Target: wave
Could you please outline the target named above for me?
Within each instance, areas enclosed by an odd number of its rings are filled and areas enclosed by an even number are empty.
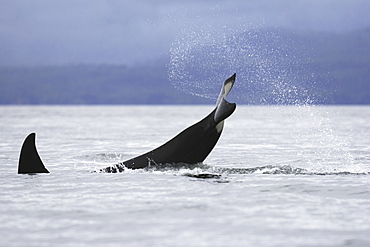
[[[119,160],[124,159],[122,158],[126,156],[125,155],[118,153],[100,153],[96,154],[91,154],[76,156],[73,158],[78,159],[92,161],[110,162],[113,160]]]
[[[310,171],[306,169],[292,166],[288,165],[269,165],[257,167],[243,168],[216,167],[203,164],[185,164],[181,163],[179,164],[158,164],[154,166],[150,166],[139,171],[140,173],[145,172],[153,173],[170,174],[184,176],[201,179],[219,179],[227,177],[231,175],[261,174],[270,175],[278,174],[293,175],[321,175],[319,176],[328,175],[369,175],[369,172],[360,172],[340,171],[336,172],[330,171]],[[133,172],[138,171],[126,168],[123,172]]]

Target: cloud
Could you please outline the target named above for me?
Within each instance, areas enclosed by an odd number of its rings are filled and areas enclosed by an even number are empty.
[[[280,26],[297,29],[313,29],[343,31],[363,27],[369,24],[370,4],[368,0],[328,0],[318,1],[314,0],[300,1],[287,0],[275,1],[260,0],[240,1],[232,0],[206,1],[195,1],[183,0],[171,1],[149,0],[145,1],[93,0],[56,0],[52,1],[46,0],[29,1],[25,0],[10,0],[1,2],[0,17],[0,65],[25,64],[107,63],[133,63],[155,58],[168,52],[170,45],[182,29],[190,27],[194,29],[207,25],[215,28],[226,26],[237,28],[244,25],[268,25]]]

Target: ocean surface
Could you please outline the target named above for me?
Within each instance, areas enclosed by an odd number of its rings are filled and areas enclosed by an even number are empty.
[[[101,168],[120,162],[155,148],[204,117],[212,110],[213,106],[0,106],[0,246],[216,246],[370,246],[370,106],[238,106],[234,114],[226,120],[225,127],[219,142],[203,164],[192,166],[167,166],[156,169],[134,170],[113,174],[95,172]],[[18,157],[23,140],[30,132],[37,132],[36,143],[41,158],[51,174],[17,175]],[[193,176],[204,173],[221,175],[204,180]]]

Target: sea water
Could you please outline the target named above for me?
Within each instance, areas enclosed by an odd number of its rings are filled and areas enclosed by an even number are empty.
[[[204,163],[194,166],[165,166],[157,169],[129,170],[123,173],[111,174],[95,172],[101,168],[123,161],[159,146],[187,127],[201,119],[212,110],[213,106],[0,106],[0,246],[370,246],[370,106],[328,107],[314,106],[238,106],[236,112],[226,121],[224,130],[218,143]],[[30,132],[37,132],[36,143],[40,156],[51,174],[17,175],[18,157],[23,140]],[[192,176],[203,173],[221,175],[208,179],[197,178]]]

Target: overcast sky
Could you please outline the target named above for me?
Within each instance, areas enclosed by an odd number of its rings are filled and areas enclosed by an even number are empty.
[[[232,0],[223,0],[214,1],[200,0],[132,0],[0,0],[0,65],[33,65],[94,63],[121,64],[130,64],[144,62],[166,54],[170,51],[171,44],[188,29],[195,30],[205,28],[212,28],[217,31],[221,27],[232,27],[236,30],[240,28],[260,26],[272,26],[303,30],[320,30],[341,32],[370,27],[370,0]]]

